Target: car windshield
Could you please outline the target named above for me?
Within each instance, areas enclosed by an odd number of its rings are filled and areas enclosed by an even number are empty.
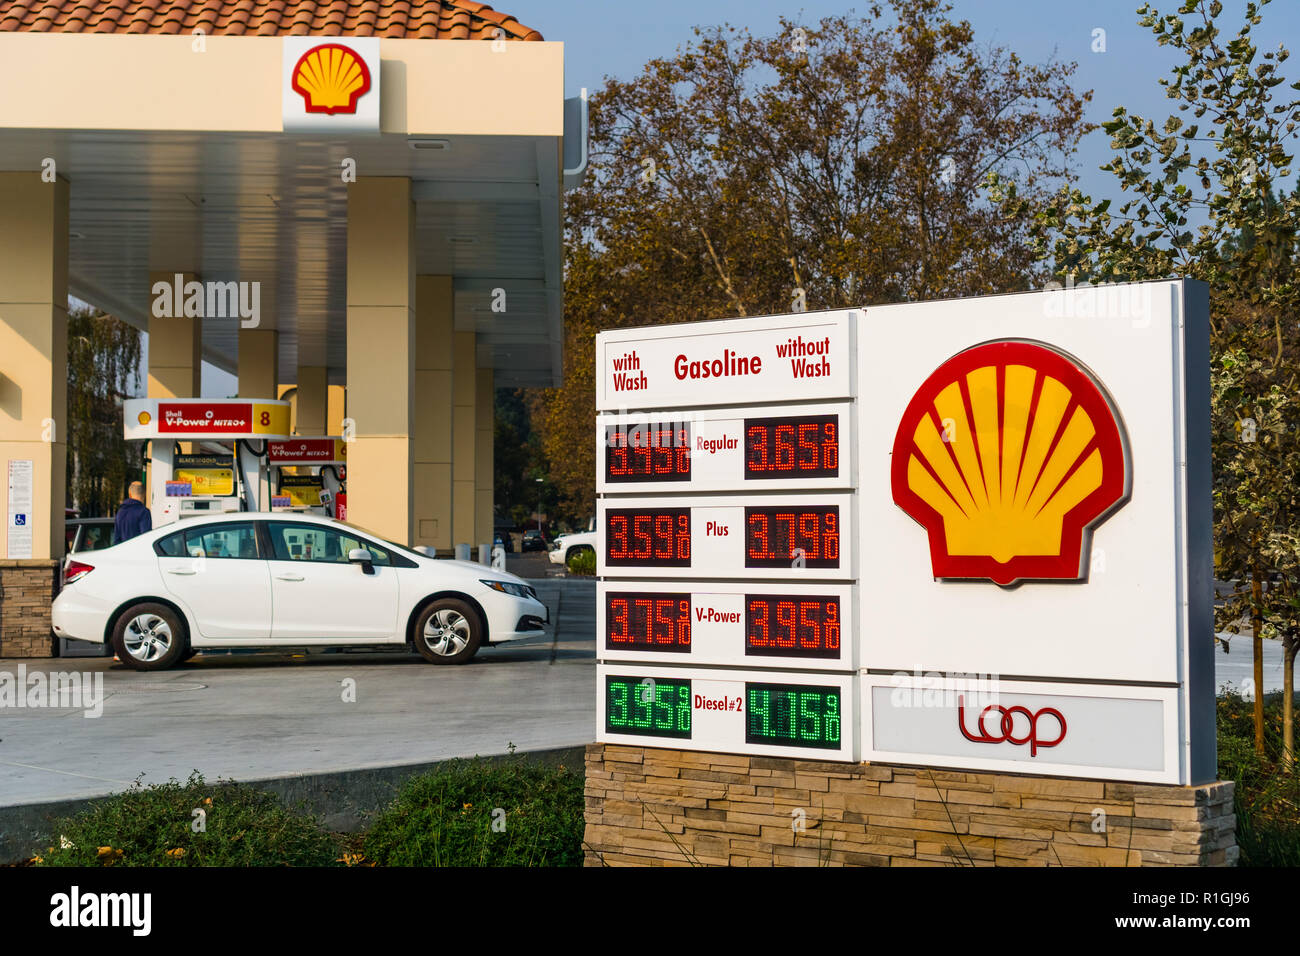
[[[339,522],[347,527],[352,528],[372,538],[375,542],[414,558],[423,559],[427,559],[432,556],[418,551],[409,547],[395,543],[365,530],[344,522]]]

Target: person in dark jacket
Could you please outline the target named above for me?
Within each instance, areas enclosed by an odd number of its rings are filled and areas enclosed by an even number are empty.
[[[115,522],[115,538],[117,543],[121,543],[152,529],[152,518],[151,513],[144,503],[144,490],[142,482],[136,481],[129,486],[128,497],[119,507]]]

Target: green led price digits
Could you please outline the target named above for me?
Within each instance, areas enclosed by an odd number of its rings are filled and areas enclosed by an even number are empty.
[[[636,735],[691,738],[691,685],[689,680],[662,678],[643,678],[631,676],[607,676],[606,681],[606,732]]]
[[[747,683],[746,742],[833,749],[839,749],[841,736],[840,689],[832,687]]]

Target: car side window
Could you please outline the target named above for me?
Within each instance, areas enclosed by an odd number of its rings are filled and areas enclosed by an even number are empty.
[[[319,563],[348,563],[349,552],[360,547],[367,550],[373,555],[373,563],[377,566],[390,566],[391,560],[389,552],[370,542],[329,527],[312,524],[298,524],[278,522],[267,522],[276,560],[287,561],[303,561]]]
[[[182,557],[253,559],[259,559],[255,526],[251,523],[225,523],[185,529]]]
[[[186,554],[184,542],[185,533],[181,531],[155,541],[155,552],[161,556],[174,557],[184,557]]]

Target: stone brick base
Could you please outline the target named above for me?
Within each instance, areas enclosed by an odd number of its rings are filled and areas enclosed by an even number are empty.
[[[0,658],[47,658],[55,656],[56,643],[51,630],[51,605],[56,592],[61,561],[53,560],[0,560]]]
[[[878,764],[848,764],[706,753],[597,743],[586,751],[586,865],[707,865],[1046,866],[1233,865],[1237,858],[1231,781],[1191,787],[1129,784],[999,773],[946,771]]]

